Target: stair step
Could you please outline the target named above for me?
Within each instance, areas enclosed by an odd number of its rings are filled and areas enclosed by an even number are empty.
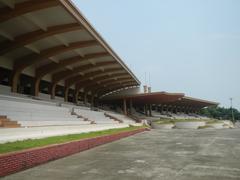
[[[20,123],[19,125],[17,121],[11,121],[11,119],[8,119],[7,116],[0,116],[0,127],[7,128],[16,128],[21,127]]]
[[[17,128],[22,126],[19,124],[6,124],[8,125],[4,125],[1,127],[8,128]]]
[[[5,122],[10,121],[10,119],[0,119],[0,122]]]
[[[6,125],[15,124],[19,124],[15,121],[16,122],[8,121],[7,122],[3,122],[2,125]]]

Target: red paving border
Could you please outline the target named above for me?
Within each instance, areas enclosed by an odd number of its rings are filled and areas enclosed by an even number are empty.
[[[42,164],[47,162],[65,157],[70,155],[90,149],[100,145],[115,141],[135,134],[143,132],[148,130],[146,127],[141,129],[131,131],[123,132],[116,134],[109,135],[75,141],[62,144],[52,145],[45,147],[26,150],[19,152],[14,153],[4,154],[0,156],[0,177],[6,176],[26,169]]]

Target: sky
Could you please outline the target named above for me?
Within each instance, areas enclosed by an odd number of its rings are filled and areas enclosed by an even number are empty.
[[[151,85],[153,91],[163,91],[180,93],[184,93],[188,96],[219,102],[221,106],[230,107],[230,97],[233,97],[233,106],[240,110],[240,4],[240,0],[118,0],[72,0],[93,26],[121,58],[130,68],[143,84],[147,83]]]

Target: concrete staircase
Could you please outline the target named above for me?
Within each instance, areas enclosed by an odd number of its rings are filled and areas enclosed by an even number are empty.
[[[123,121],[105,112],[104,115],[109,118],[114,120],[115,121],[120,122],[118,123],[123,123]]]
[[[17,121],[13,121],[7,118],[7,116],[0,116],[0,127],[3,128],[16,128],[21,127],[20,123],[19,125]]]

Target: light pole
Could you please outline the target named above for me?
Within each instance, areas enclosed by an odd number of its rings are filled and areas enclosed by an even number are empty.
[[[231,108],[232,120],[233,124],[235,120],[234,119],[233,107],[233,103],[231,102],[233,102],[233,98],[230,98]]]

